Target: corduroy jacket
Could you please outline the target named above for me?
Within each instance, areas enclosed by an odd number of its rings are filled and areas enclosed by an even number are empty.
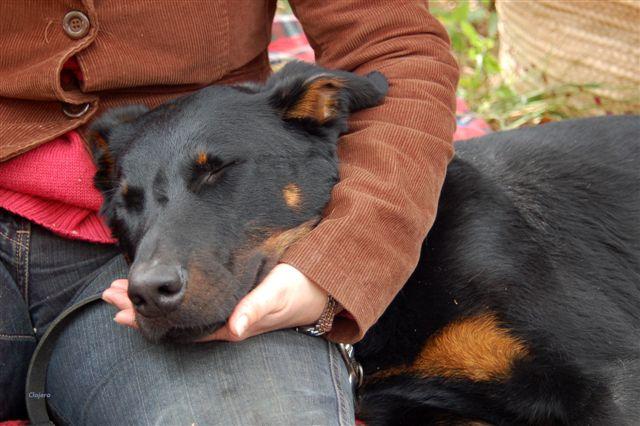
[[[340,181],[335,187],[323,220],[316,229],[287,250],[282,261],[293,265],[333,296],[353,317],[337,317],[330,340],[356,342],[383,312],[415,267],[423,240],[434,219],[446,167],[453,154],[451,141],[454,130],[455,90],[458,72],[444,28],[430,15],[426,0],[289,0],[310,41],[320,65],[364,74],[376,69],[389,79],[390,92],[382,105],[353,115],[349,132],[339,141]],[[276,0],[190,0],[158,1],[81,0],[3,0],[0,4],[0,118],[0,161],[12,158],[73,129],[81,130],[103,110],[125,104],[143,103],[152,106],[210,84],[266,79],[270,73],[267,52]],[[64,64],[74,56],[84,79],[76,85],[63,84],[61,73]],[[67,13],[78,10],[88,20],[84,21]]]

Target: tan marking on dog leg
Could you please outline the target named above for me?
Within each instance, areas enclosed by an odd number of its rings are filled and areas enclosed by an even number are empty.
[[[480,316],[462,319],[449,324],[429,339],[412,365],[395,367],[381,371],[372,376],[372,379],[380,379],[396,375],[403,374],[426,377],[441,377],[465,379],[476,381],[506,380],[510,375],[514,362],[527,356],[528,351],[524,343],[519,339],[510,335],[507,329],[500,327],[498,320],[493,314],[485,314]]]

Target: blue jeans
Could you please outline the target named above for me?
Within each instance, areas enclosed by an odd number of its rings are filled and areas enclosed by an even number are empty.
[[[46,394],[50,412],[57,423],[78,425],[167,424],[229,425],[236,424],[352,425],[354,421],[352,392],[348,380],[348,373],[336,347],[323,339],[310,337],[288,330],[270,333],[239,343],[216,342],[195,344],[150,344],[135,331],[117,325],[112,320],[116,309],[99,301],[78,314],[62,332],[49,363]],[[113,279],[127,276],[127,265],[114,247],[63,239],[25,220],[0,209],[0,420],[25,417],[24,384],[28,362],[37,342],[49,325],[64,308],[84,298],[101,292]]]

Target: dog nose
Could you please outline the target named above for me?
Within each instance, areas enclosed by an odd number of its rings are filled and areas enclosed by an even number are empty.
[[[158,264],[160,265],[146,266],[144,264],[134,267],[129,276],[129,280],[128,295],[134,306],[136,311],[146,317],[156,317],[165,315],[177,309],[184,297],[185,281],[181,267]]]

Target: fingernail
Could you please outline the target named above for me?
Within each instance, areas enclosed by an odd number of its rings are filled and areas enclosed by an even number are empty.
[[[247,316],[247,315],[242,314],[236,323],[236,333],[238,336],[242,336],[247,329],[248,327],[249,320]]]
[[[117,313],[113,319],[115,322],[122,325],[123,324],[121,316],[121,312],[123,312],[121,311]]]

